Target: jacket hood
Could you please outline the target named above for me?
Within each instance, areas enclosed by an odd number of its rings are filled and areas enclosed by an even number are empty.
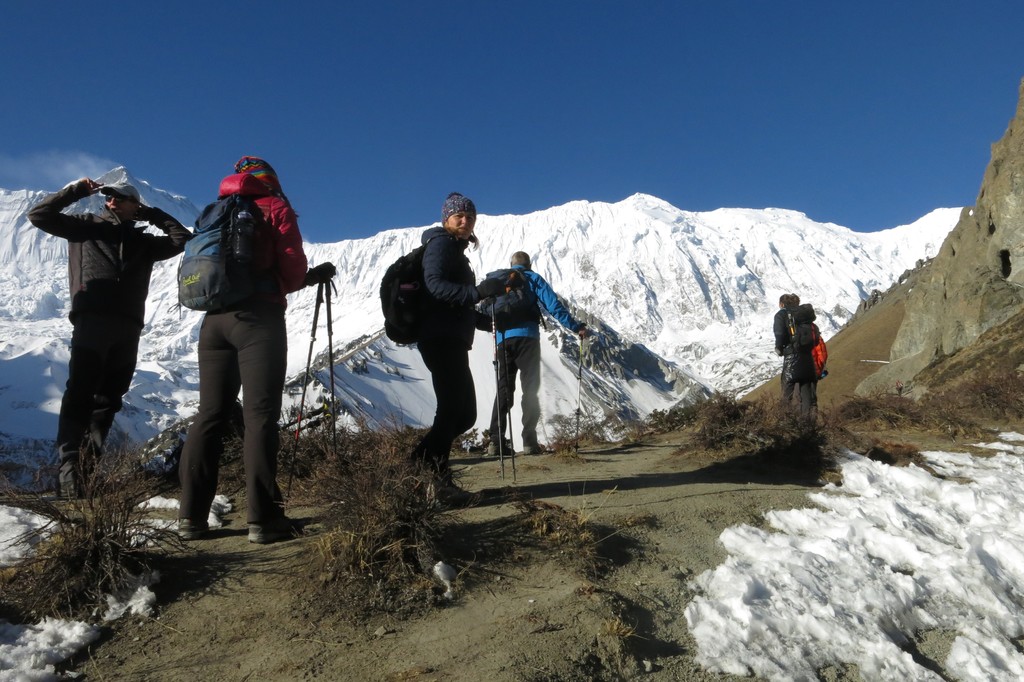
[[[256,197],[273,195],[268,187],[254,176],[248,173],[239,173],[227,176],[221,181],[219,191],[219,198],[233,194]]]
[[[450,236],[446,229],[442,226],[436,226],[426,229],[421,237],[421,244],[426,244],[431,239],[441,236]]]

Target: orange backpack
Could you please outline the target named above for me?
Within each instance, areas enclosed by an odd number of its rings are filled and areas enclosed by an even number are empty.
[[[814,362],[816,378],[821,379],[827,376],[826,364],[828,356],[827,345],[821,336],[817,326],[812,323],[811,325],[815,339],[814,345],[811,350],[812,356]]]

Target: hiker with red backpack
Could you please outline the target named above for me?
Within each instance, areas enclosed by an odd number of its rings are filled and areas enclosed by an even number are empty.
[[[221,180],[217,202],[206,208],[195,225],[200,234],[207,216],[221,215],[218,205],[244,197],[250,200],[246,207],[259,214],[245,216],[252,221],[251,242],[244,248],[251,277],[260,284],[244,298],[216,307],[206,306],[198,343],[198,361],[200,376],[200,405],[194,422],[189,431],[181,456],[179,475],[182,489],[179,514],[179,536],[186,540],[199,540],[209,533],[208,517],[216,491],[223,440],[240,389],[243,395],[243,460],[246,482],[248,541],[263,544],[292,538],[297,529],[284,513],[282,495],[276,480],[280,417],[287,359],[286,295],[306,286],[330,281],[336,270],[327,262],[309,271],[296,216],[273,168],[261,158],[245,156],[234,166],[234,173]],[[179,295],[188,282],[179,282]]]
[[[783,379],[785,387],[782,393],[785,401],[796,392],[799,402],[799,409],[801,416],[812,420],[816,418],[817,410],[817,382],[825,375],[824,362],[827,357],[824,342],[814,321],[817,317],[811,304],[802,304],[785,310],[787,333],[789,339],[787,356],[792,358],[788,376],[784,373]]]
[[[783,362],[780,380],[783,402],[788,404],[792,401],[795,384],[792,380],[793,368],[795,357],[791,343],[796,330],[792,325],[792,314],[800,303],[799,295],[792,293],[781,294],[779,301],[779,311],[774,315],[773,326],[776,354],[783,357]]]

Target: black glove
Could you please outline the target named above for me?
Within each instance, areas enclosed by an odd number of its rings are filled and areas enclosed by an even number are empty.
[[[319,265],[307,271],[304,282],[304,286],[311,286],[317,284],[327,284],[338,273],[335,267],[330,261]]]
[[[147,222],[156,225],[164,216],[164,212],[158,208],[142,205],[140,205],[135,215],[135,219]]]
[[[484,279],[476,288],[480,300],[497,296],[505,293],[506,283],[498,279]]]

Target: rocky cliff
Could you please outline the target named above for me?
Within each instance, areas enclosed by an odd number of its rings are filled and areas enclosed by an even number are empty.
[[[956,353],[972,343],[985,332],[1005,322],[1024,309],[1024,84],[1022,80],[1016,113],[1001,140],[994,144],[975,207],[964,207],[957,225],[946,239],[932,263],[920,273],[920,278],[907,298],[905,315],[891,349],[890,362],[860,384],[856,392],[863,394],[890,387],[898,380],[906,382],[915,378],[923,369]]]

